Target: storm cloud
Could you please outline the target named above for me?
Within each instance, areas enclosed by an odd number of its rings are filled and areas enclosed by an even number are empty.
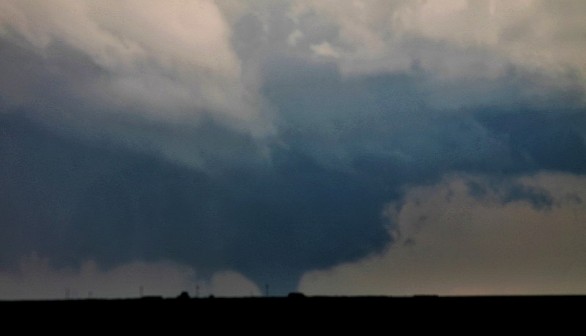
[[[478,201],[495,200],[501,205],[525,203],[537,214],[557,209],[561,196],[538,184],[523,184],[519,179],[546,172],[581,177],[586,171],[586,110],[584,104],[584,62],[574,54],[586,49],[583,21],[575,18],[577,2],[566,1],[553,11],[547,2],[450,1],[439,9],[430,2],[380,1],[300,1],[274,2],[174,1],[164,5],[153,2],[0,1],[0,164],[0,266],[9,273],[18,270],[21,260],[35,253],[53,268],[82,267],[90,261],[106,271],[137,262],[171,262],[191,267],[208,279],[218,272],[236,271],[260,285],[268,282],[279,295],[294,289],[302,275],[382,253],[396,242],[401,222],[388,214],[389,203],[399,211],[412,200],[408,197],[412,189],[440,184],[448,175],[477,176],[464,182],[466,195]]]

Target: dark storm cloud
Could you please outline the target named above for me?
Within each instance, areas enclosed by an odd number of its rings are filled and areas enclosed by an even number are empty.
[[[519,111],[511,111],[507,113],[497,113],[485,111],[480,113],[478,118],[484,126],[501,139],[505,139],[511,150],[512,154],[520,163],[524,163],[528,168],[565,171],[584,175],[586,167],[586,145],[584,141],[584,130],[585,122],[584,111],[576,111],[571,107],[562,107],[558,110],[538,111],[523,111],[521,106]]]
[[[57,266],[78,265],[89,259],[106,268],[137,260],[182,262],[209,274],[224,269],[240,271],[258,283],[270,282],[275,290],[291,290],[302,273],[336,265],[382,251],[392,240],[393,223],[382,214],[388,202],[400,202],[409,187],[434,184],[448,174],[481,175],[486,179],[469,181],[467,193],[479,199],[494,194],[503,204],[522,200],[539,209],[549,209],[556,201],[547,191],[510,182],[515,177],[549,171],[582,174],[586,171],[585,115],[580,77],[574,70],[552,75],[542,69],[525,69],[515,60],[498,59],[508,70],[501,74],[490,66],[476,74],[474,64],[484,65],[496,55],[487,49],[454,47],[450,36],[429,42],[425,25],[422,35],[397,41],[391,32],[375,37],[385,21],[370,27],[368,21],[347,25],[343,13],[356,11],[348,2],[332,13],[330,3],[322,6],[331,18],[322,23],[318,12],[291,17],[250,15],[235,20],[232,36],[212,2],[201,0],[214,20],[198,37],[218,54],[206,54],[197,44],[170,43],[178,49],[171,51],[165,39],[157,39],[126,22],[109,22],[117,33],[106,30],[83,32],[92,22],[110,19],[95,7],[72,33],[51,22],[39,24],[48,29],[47,46],[37,47],[37,39],[1,30],[0,41],[0,139],[0,262],[3,267],[14,267],[22,257],[37,252]],[[133,41],[146,49],[133,54]],[[422,61],[409,53],[428,52]],[[105,53],[95,46],[113,47],[113,53]],[[17,3],[0,2],[13,10]],[[160,11],[146,12],[146,19]],[[370,14],[379,17],[374,7]]]
[[[436,94],[447,88],[437,85],[431,93],[429,88],[433,79],[426,73],[419,72],[347,78],[338,74],[335,67],[327,64],[318,66],[287,60],[288,67],[274,66],[267,69],[269,81],[265,87],[265,93],[280,109],[281,132],[289,145],[302,148],[320,162],[340,169],[362,167],[369,170],[396,171],[393,175],[404,183],[436,178],[448,171],[464,171],[472,173],[519,174],[547,169],[582,174],[586,166],[586,147],[584,141],[585,115],[580,103],[582,95],[568,99],[568,92],[546,92],[548,103],[539,106],[525,96],[527,92],[540,85],[534,76],[520,71],[514,71],[489,83],[466,83],[470,90],[472,86],[498,88],[486,91],[485,95],[494,95],[492,106],[474,105],[452,109],[438,109],[434,103]],[[502,87],[517,91],[516,95],[504,95]],[[577,85],[571,95],[577,95]]]
[[[287,283],[290,290],[302,271],[357,258],[382,247],[388,240],[379,211],[388,196],[364,184],[361,177],[329,171],[317,165],[301,153],[277,152],[270,170],[254,170],[239,168],[212,176],[204,172],[171,164],[162,159],[113,147],[100,147],[53,134],[23,118],[5,115],[2,119],[2,197],[5,208],[2,214],[3,266],[13,264],[22,256],[34,251],[49,257],[58,265],[76,265],[87,259],[94,259],[103,266],[112,266],[129,261],[169,259],[190,264],[205,272],[228,268],[238,270],[258,281],[272,279],[276,285]]]
[[[277,288],[292,289],[298,277],[307,270],[325,268],[379,251],[392,240],[387,233],[389,222],[381,216],[386,202],[400,199],[403,186],[435,183],[447,173],[460,172],[494,176],[500,187],[484,184],[469,184],[469,192],[480,199],[489,187],[503,202],[526,201],[538,208],[548,208],[554,202],[546,192],[506,182],[505,177],[546,170],[580,173],[586,169],[586,162],[569,159],[585,152],[578,125],[585,121],[579,112],[552,115],[542,112],[520,110],[431,115],[417,84],[420,78],[405,76],[380,76],[353,80],[343,79],[331,68],[299,64],[293,69],[297,77],[267,74],[266,95],[281,112],[278,143],[271,148],[269,162],[245,165],[246,158],[260,155],[254,145],[242,146],[247,139],[210,121],[192,129],[198,142],[224,141],[215,148],[241,148],[233,152],[206,152],[204,170],[174,163],[157,154],[132,151],[126,147],[77,138],[11,114],[2,117],[2,179],[3,265],[9,265],[33,250],[48,257],[57,265],[76,265],[90,258],[107,267],[130,261],[168,259],[189,264],[204,272],[233,268],[260,283],[268,280]]]

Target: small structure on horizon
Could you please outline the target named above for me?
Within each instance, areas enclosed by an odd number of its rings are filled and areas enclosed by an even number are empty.
[[[190,297],[187,291],[182,291],[178,297],[177,295],[177,299],[180,300],[189,300],[190,298]]]

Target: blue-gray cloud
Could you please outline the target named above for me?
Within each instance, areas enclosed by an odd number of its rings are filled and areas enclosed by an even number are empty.
[[[196,119],[175,117],[180,108],[170,102],[171,116],[158,104],[141,113],[141,104],[124,106],[96,101],[95,93],[109,92],[112,78],[121,78],[76,42],[53,42],[40,54],[29,39],[10,34],[0,36],[0,106],[0,267],[15,267],[20,258],[34,252],[50,259],[55,266],[78,265],[89,259],[106,268],[137,260],[170,260],[191,265],[199,271],[238,270],[260,284],[267,281],[276,289],[293,289],[299,276],[309,270],[322,269],[379,252],[393,240],[389,232],[395,224],[382,215],[386,204],[400,201],[408,187],[435,183],[447,175],[462,173],[483,176],[487,182],[469,181],[468,192],[479,200],[487,194],[497,195],[502,203],[524,201],[539,209],[547,209],[557,202],[546,191],[512,183],[515,177],[549,171],[583,175],[586,170],[586,113],[581,73],[573,67],[552,75],[548,69],[521,66],[518,59],[498,59],[505,71],[494,76],[475,76],[468,63],[465,74],[451,77],[415,57],[396,69],[385,64],[388,50],[384,47],[377,66],[363,68],[365,54],[351,48],[355,36],[330,20],[319,26],[317,13],[295,19],[281,15],[265,17],[234,15],[232,40],[220,47],[243,66],[238,80],[252,88],[254,104],[242,105],[247,110],[257,105],[262,122],[245,112],[244,127],[234,120],[234,103],[224,112],[215,104],[192,105]],[[431,41],[424,35],[403,39],[400,45],[439,53],[441,60],[453,54],[483,65],[494,54],[486,48],[463,48],[441,38]],[[341,45],[357,52],[326,59],[293,48],[307,48],[330,39],[332,49]],[[172,75],[155,64],[153,76]],[[287,41],[292,29],[301,29],[294,43]],[[205,86],[198,76],[196,88]],[[298,28],[300,20],[309,24]]]
[[[259,170],[236,166],[213,175],[206,172],[176,165],[158,157],[130,152],[120,147],[97,146],[54,134],[20,117],[4,115],[2,119],[2,175],[2,265],[15,265],[19,258],[34,251],[49,258],[58,266],[77,265],[90,258],[107,267],[134,260],[153,260],[168,259],[186,263],[206,273],[225,268],[239,270],[258,281],[271,281],[275,287],[285,284],[291,289],[302,272],[308,269],[325,267],[346,260],[352,260],[382,248],[389,239],[379,211],[391,194],[371,186],[366,177],[324,169],[304,154],[285,151],[274,153],[272,167]]]
[[[6,267],[33,250],[50,258],[57,265],[76,265],[91,258],[106,268],[130,261],[168,259],[189,264],[206,273],[224,269],[238,270],[260,283],[271,282],[277,288],[293,288],[298,277],[307,270],[325,268],[379,251],[391,241],[388,219],[383,218],[382,211],[387,201],[400,200],[404,186],[434,183],[448,173],[461,172],[491,176],[502,185],[499,194],[502,202],[527,201],[537,208],[551,207],[553,201],[547,193],[507,183],[507,178],[546,170],[583,174],[586,162],[580,159],[586,150],[579,126],[586,120],[583,112],[525,111],[521,105],[515,110],[479,109],[475,111],[435,114],[416,98],[419,94],[418,79],[402,76],[364,78],[354,81],[343,80],[332,69],[307,67],[305,74],[297,71],[297,79],[272,75],[276,78],[286,78],[285,83],[269,82],[266,95],[281,112],[279,137],[271,148],[269,160],[246,164],[260,153],[253,140],[213,123],[203,124],[193,129],[195,141],[214,143],[216,148],[240,148],[232,152],[207,152],[205,170],[177,163],[157,154],[133,151],[124,146],[80,138],[11,114],[2,116],[2,181],[3,263]],[[470,194],[481,198],[484,185],[471,185]]]

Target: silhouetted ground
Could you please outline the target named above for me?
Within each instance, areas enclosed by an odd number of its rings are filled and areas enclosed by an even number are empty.
[[[362,309],[379,308],[389,312],[415,313],[420,314],[433,311],[440,313],[445,309],[449,311],[468,313],[475,310],[494,309],[494,313],[506,311],[517,311],[521,313],[551,311],[558,311],[573,307],[581,311],[586,303],[586,295],[548,296],[422,296],[400,297],[370,296],[338,297],[316,296],[307,297],[300,294],[295,294],[283,297],[216,298],[212,297],[200,298],[190,298],[186,293],[176,298],[166,298],[155,296],[127,299],[96,299],[28,301],[0,301],[0,309],[7,308],[14,310],[39,308],[46,309],[83,309],[88,308],[105,309],[116,308],[131,309],[146,308],[151,309],[166,308],[178,308],[185,311],[204,312],[222,311],[224,313],[251,309],[270,312],[281,309],[297,309],[301,311],[353,311]]]
[[[223,331],[251,332],[256,333],[265,331],[277,335],[313,334],[317,332],[353,334],[390,333],[440,334],[458,332],[468,335],[503,334],[519,334],[524,335],[533,330],[542,333],[566,334],[565,331],[581,330],[583,326],[583,308],[586,301],[586,296],[540,296],[444,297],[425,296],[411,297],[305,297],[301,296],[260,298],[189,298],[185,296],[171,299],[156,297],[137,299],[100,300],[100,299],[48,301],[0,301],[0,308],[5,324],[16,321],[26,330],[30,327],[61,332],[95,332],[100,329],[109,334],[128,330],[135,334],[164,332],[164,334],[213,332],[222,334]]]

